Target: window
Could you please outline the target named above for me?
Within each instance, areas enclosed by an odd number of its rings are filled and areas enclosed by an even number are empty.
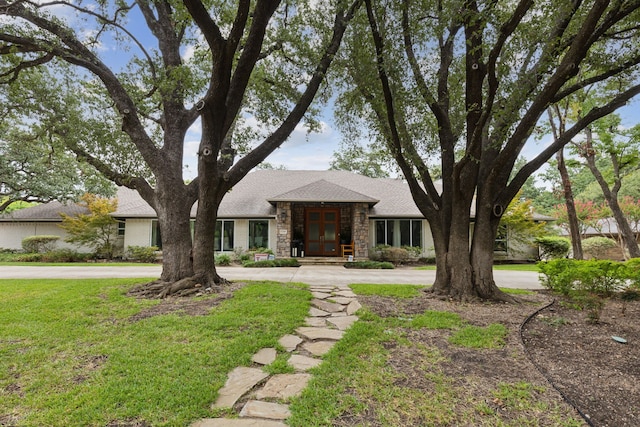
[[[215,239],[214,243],[215,247],[215,251],[232,251],[234,247],[234,221],[223,220],[219,220],[216,222]]]
[[[122,221],[118,221],[118,226],[117,235],[120,236],[124,236],[125,234],[125,226],[126,224],[124,220],[120,220]]]
[[[376,245],[403,246],[422,247],[422,220],[375,220],[375,239]]]
[[[500,224],[497,231],[496,238],[494,244],[494,252],[507,253],[508,249],[508,229],[506,225]]]
[[[252,249],[255,248],[268,248],[269,246],[268,237],[269,233],[268,220],[249,220],[249,243],[248,248]]]
[[[162,249],[162,242],[160,229],[158,220],[152,220],[151,241],[149,245],[159,247],[157,248]]]

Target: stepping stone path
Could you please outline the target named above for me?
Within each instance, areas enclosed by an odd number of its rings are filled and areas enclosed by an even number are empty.
[[[268,365],[276,359],[277,351],[273,348],[265,348],[258,351],[253,357],[254,367],[238,367],[229,373],[227,381],[220,391],[217,400],[212,404],[212,408],[232,408],[237,414],[237,418],[211,418],[199,420],[193,423],[190,427],[286,427],[284,421],[291,415],[286,401],[301,394],[311,377],[306,371],[322,363],[321,357],[328,352],[358,318],[355,313],[361,306],[356,299],[356,295],[347,286],[315,285],[310,288],[313,296],[310,310],[304,326],[298,328],[295,334],[289,334],[282,337],[278,342],[290,355],[288,363],[297,371],[293,374],[276,374],[272,376],[262,370],[262,366]]]

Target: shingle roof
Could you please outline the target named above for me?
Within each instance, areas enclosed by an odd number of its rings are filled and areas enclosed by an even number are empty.
[[[262,218],[275,216],[276,210],[273,201],[355,202],[368,203],[372,205],[370,217],[422,217],[413,200],[407,184],[399,179],[379,179],[367,177],[346,171],[262,170],[250,173],[226,194],[217,212],[221,218]],[[59,211],[69,214],[86,213],[86,209],[78,205],[71,203],[65,205],[58,202],[49,203],[13,212],[11,216],[0,217],[0,221],[14,220],[31,221],[60,220]],[[135,191],[121,186],[117,191],[118,207],[113,216],[123,218],[141,217],[156,218],[156,213]],[[190,214],[195,218],[196,208],[195,204]]]
[[[358,202],[374,204],[380,201],[378,200],[351,190],[339,185],[331,183],[323,179],[312,183],[295,189],[269,199],[268,202],[315,202],[319,201],[341,203]]]

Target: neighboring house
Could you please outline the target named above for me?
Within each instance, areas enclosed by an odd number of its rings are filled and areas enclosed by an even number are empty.
[[[610,249],[603,256],[603,258],[608,259],[621,261],[628,258],[628,254],[622,240],[622,238],[619,232],[617,223],[613,217],[598,220],[595,226],[588,226],[582,233],[582,239],[586,239],[592,237],[604,237],[612,239],[618,243],[618,246]],[[636,241],[640,242],[640,224],[631,222],[630,225],[636,236]],[[569,231],[562,226],[560,234],[564,237],[571,238]]]
[[[271,249],[279,257],[302,256],[342,256],[340,245],[354,242],[354,258],[367,258],[371,247],[382,245],[420,247],[424,257],[434,257],[433,242],[428,224],[416,206],[406,183],[398,179],[375,179],[344,171],[311,171],[261,170],[250,173],[225,196],[219,209],[215,246],[216,252],[230,252],[237,248],[247,249],[263,247]],[[78,205],[54,202],[16,211],[0,218],[0,248],[19,249],[23,238],[40,234],[56,234],[65,237],[63,230],[56,226],[61,222],[59,211],[68,214],[86,212]],[[117,193],[118,207],[113,215],[119,222],[118,234],[123,248],[130,246],[163,246],[155,212],[134,190],[120,188]],[[538,249],[510,250],[507,233],[498,240],[496,255],[503,259],[531,259]],[[195,206],[191,214],[195,219]]]

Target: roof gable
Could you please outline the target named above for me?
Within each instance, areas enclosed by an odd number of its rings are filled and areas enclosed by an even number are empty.
[[[322,179],[319,180],[268,199],[269,202],[324,202],[347,203],[355,203],[359,202],[373,205],[379,202],[379,200]]]

